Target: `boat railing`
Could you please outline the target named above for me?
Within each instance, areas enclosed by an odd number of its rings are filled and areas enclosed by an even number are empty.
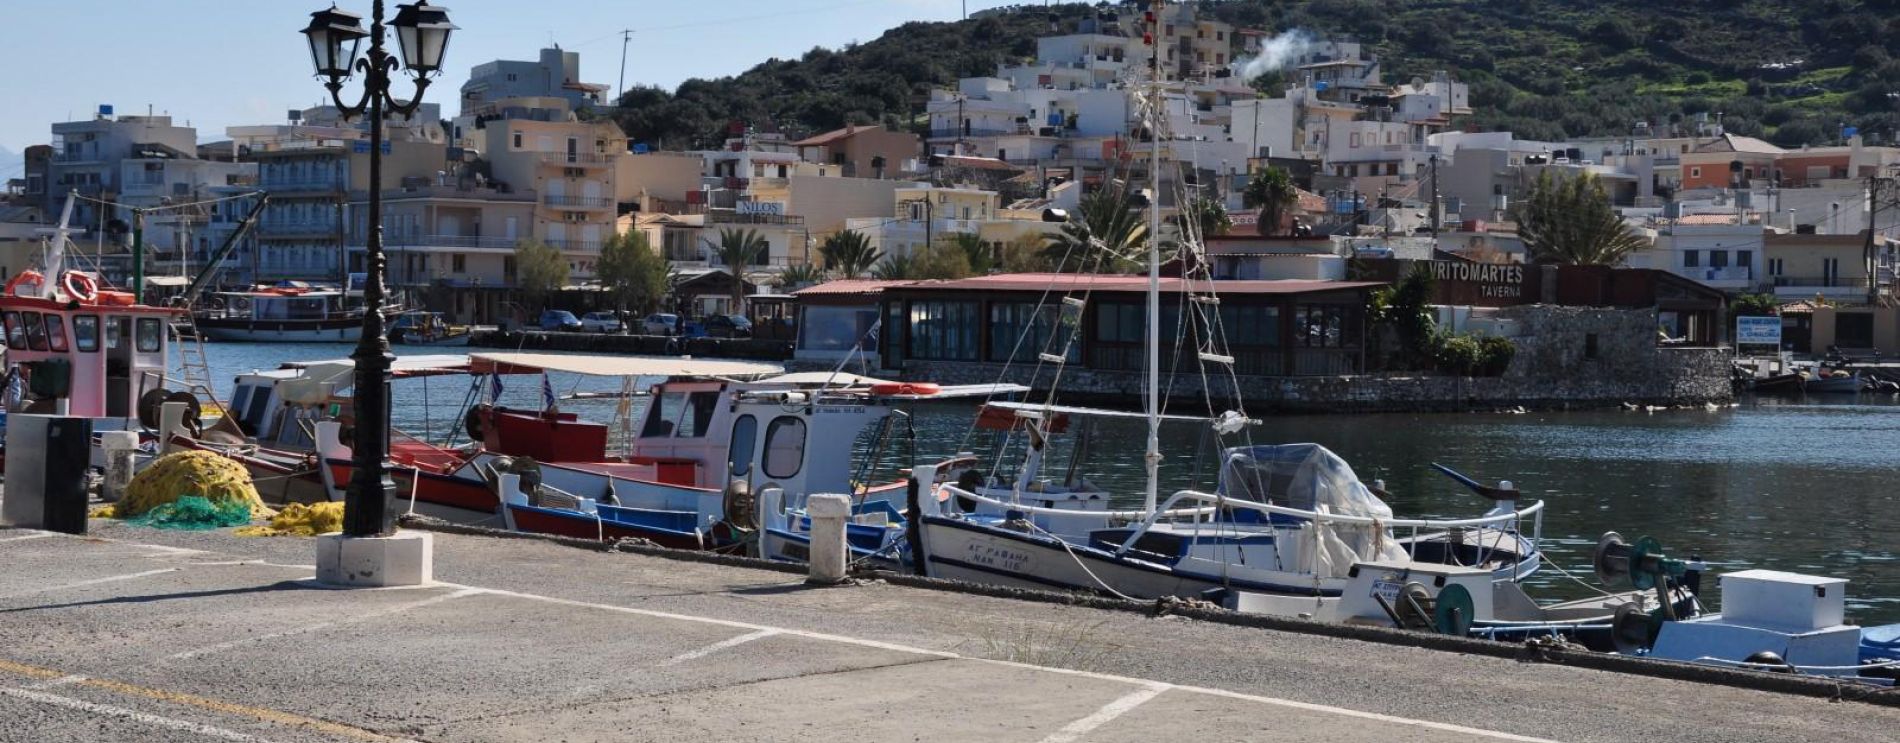
[[[1131,521],[1145,519],[1151,515],[1143,510],[1124,510],[1090,511],[1035,506],[1003,500],[979,494],[953,485],[945,484],[937,486],[940,500],[947,500],[952,496],[990,504],[1006,511],[1018,511],[1029,515],[1076,516],[1100,516],[1110,519],[1119,519]],[[1218,509],[1214,505],[1161,511],[1162,515],[1171,518],[1182,518],[1211,515]]]
[[[1185,500],[1216,504],[1208,509],[1240,509],[1307,520],[1318,525],[1342,524],[1387,530],[1404,529],[1410,532],[1409,538],[1415,542],[1423,531],[1453,531],[1474,528],[1493,531],[1502,536],[1507,533],[1521,534],[1521,523],[1528,517],[1533,525],[1531,540],[1533,544],[1541,541],[1542,512],[1545,504],[1541,500],[1523,508],[1491,513],[1479,517],[1460,519],[1392,519],[1333,513],[1321,510],[1307,510],[1229,497],[1219,494],[1188,490],[1174,492],[1153,514],[1148,514],[1119,549],[1122,553],[1133,548],[1138,539],[1161,520],[1183,510],[1176,506]],[[1499,550],[1497,546],[1479,543],[1481,561]],[[1448,555],[1453,548],[1448,535],[1446,549]]]

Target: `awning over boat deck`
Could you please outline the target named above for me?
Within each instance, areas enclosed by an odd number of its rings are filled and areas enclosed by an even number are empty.
[[[786,386],[811,387],[822,386],[834,388],[855,387],[866,387],[871,385],[891,383],[887,380],[842,372],[837,373],[817,371],[786,374],[757,380],[753,384],[764,386]]]
[[[556,371],[592,376],[618,377],[641,376],[668,377],[749,377],[780,374],[784,371],[781,365],[764,362],[676,357],[610,356],[506,352],[473,354],[469,356],[469,370],[473,373],[523,374]]]
[[[1107,409],[1043,404],[1010,401],[987,402],[987,407],[1002,409],[1014,412],[1018,411],[1036,413],[1047,415],[1071,415],[1087,417],[1146,419],[1146,414],[1138,411],[1124,411]],[[1211,417],[1175,415],[1164,414],[1158,417],[1163,421],[1208,423],[1213,421]]]
[[[465,355],[446,354],[398,356],[392,361],[391,376],[397,378],[430,375],[459,374],[470,374],[470,357]],[[344,374],[354,371],[354,359],[343,359],[285,362],[281,369],[304,370],[305,376],[323,377],[340,369]]]

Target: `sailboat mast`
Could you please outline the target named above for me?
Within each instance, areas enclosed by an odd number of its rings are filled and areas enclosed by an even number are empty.
[[[1165,74],[1161,62],[1161,48],[1168,41],[1159,33],[1163,27],[1164,2],[1153,0],[1152,6],[1154,13],[1149,31],[1152,41],[1152,87],[1148,110],[1151,151],[1149,174],[1150,181],[1148,235],[1149,258],[1147,308],[1147,375],[1146,408],[1148,427],[1145,455],[1146,481],[1144,496],[1144,511],[1151,513],[1157,508],[1159,483],[1158,470],[1160,458],[1158,438],[1160,422],[1159,411],[1160,284],[1159,277],[1160,254],[1158,236],[1160,223],[1159,208],[1161,153],[1161,124]]]

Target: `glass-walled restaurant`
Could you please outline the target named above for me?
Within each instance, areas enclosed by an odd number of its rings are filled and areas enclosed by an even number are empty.
[[[924,282],[885,289],[882,297],[883,335],[880,347],[885,368],[904,369],[908,363],[1034,364],[1045,354],[1064,357],[1069,365],[1092,370],[1142,372],[1146,364],[1146,277],[1048,274],[1007,274],[944,282]],[[1366,295],[1384,283],[1327,281],[1213,281],[1218,304],[1190,300],[1180,279],[1162,280],[1162,366],[1165,373],[1178,366],[1184,373],[1199,369],[1197,353],[1209,349],[1235,358],[1235,373],[1245,376],[1303,376],[1353,374],[1364,370]],[[1222,339],[1210,347],[1208,337]]]

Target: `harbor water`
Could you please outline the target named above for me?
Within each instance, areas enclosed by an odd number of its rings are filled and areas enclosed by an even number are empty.
[[[1511,480],[1531,500],[1544,499],[1543,542],[1549,559],[1591,586],[1590,554],[1604,531],[1657,538],[1671,557],[1701,556],[1716,574],[1751,566],[1848,578],[1849,620],[1869,625],[1900,622],[1900,487],[1900,395],[1863,395],[1794,399],[1745,399],[1737,407],[1703,410],[1267,417],[1251,434],[1255,444],[1316,442],[1345,457],[1363,481],[1383,480],[1398,517],[1469,517],[1490,506],[1430,467],[1438,462],[1485,482]],[[1129,505],[1140,504],[1145,423],[1138,418],[1094,422],[1081,471]],[[395,382],[394,423],[408,433],[439,440],[447,434],[471,388],[467,377],[445,376]],[[210,344],[205,347],[219,396],[227,397],[233,375],[290,361],[343,358],[353,347],[339,344]],[[913,408],[917,455],[927,457],[966,451],[987,452],[995,445],[991,433],[971,431],[973,407],[967,404],[931,403]],[[1216,474],[1199,426],[1173,423],[1163,428],[1163,492],[1211,485]],[[555,373],[546,382],[557,397],[619,391],[620,381]],[[1551,568],[1533,576],[1534,595],[1555,599],[1587,596],[1593,590]],[[505,377],[502,403],[537,408],[546,394],[540,377]],[[562,400],[562,409],[602,422],[613,420],[613,399]],[[884,462],[909,458],[908,446],[885,446]],[[1069,462],[1054,455],[1044,472],[1059,473]],[[398,346],[401,356],[427,352]]]

